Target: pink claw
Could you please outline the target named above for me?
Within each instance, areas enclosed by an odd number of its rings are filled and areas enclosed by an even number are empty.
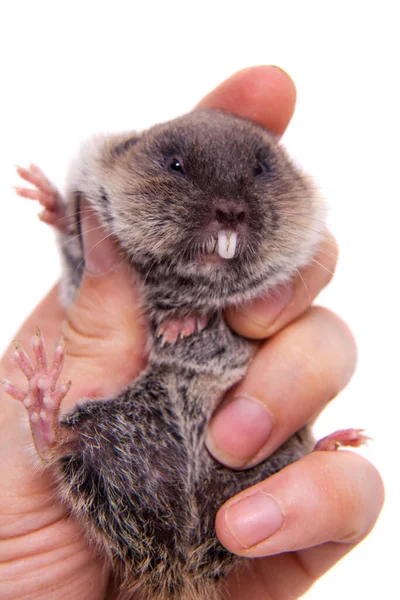
[[[52,367],[48,370],[47,361],[47,355],[39,328],[33,338],[32,345],[35,360],[34,364],[19,344],[14,344],[13,358],[28,380],[28,390],[25,391],[4,380],[0,380],[3,384],[7,393],[13,398],[22,402],[27,410],[34,441],[39,454],[43,459],[47,458],[51,449],[56,442],[58,430],[58,415],[61,402],[68,392],[71,386],[71,381],[64,384],[57,383],[62,370],[65,353],[65,346],[62,338],[58,343],[55,350]]]
[[[348,429],[344,430],[338,430],[322,439],[315,445],[314,450],[319,451],[334,451],[343,446],[359,447],[367,443],[371,438],[364,433],[364,430],[360,429]]]
[[[63,200],[56,187],[52,184],[38,167],[33,164],[27,169],[17,166],[17,173],[21,178],[34,186],[34,189],[21,187],[15,187],[16,193],[22,197],[37,200],[44,209],[39,216],[40,219],[61,229],[65,229],[67,222],[63,205]]]
[[[172,344],[176,343],[178,339],[188,337],[197,331],[200,332],[205,328],[208,322],[208,317],[198,317],[195,315],[182,318],[174,318],[168,319],[162,322],[157,331],[157,337],[162,337],[162,344],[167,343]]]

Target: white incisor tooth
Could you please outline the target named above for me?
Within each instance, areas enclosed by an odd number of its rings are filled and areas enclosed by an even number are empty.
[[[233,231],[224,231],[222,230],[218,232],[218,246],[217,250],[220,257],[226,259],[230,259],[234,258],[236,249],[237,241],[237,233]]]

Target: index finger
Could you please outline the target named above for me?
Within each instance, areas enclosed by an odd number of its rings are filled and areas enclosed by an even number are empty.
[[[258,123],[273,133],[279,136],[283,134],[289,123],[294,111],[296,100],[296,88],[290,77],[281,69],[275,66],[257,66],[244,69],[231,76],[206,96],[196,107],[204,109],[209,108],[222,109]]]
[[[266,297],[262,295],[243,305],[229,308],[225,311],[226,322],[239,334],[252,339],[263,339],[270,336],[307,310],[320,291],[330,282],[337,262],[337,245],[332,235],[327,230],[310,264],[298,270],[298,275],[290,282],[277,288]],[[293,114],[296,100],[296,89],[294,83],[284,71],[274,66],[258,66],[245,69],[234,74],[206,96],[199,104],[197,108],[220,108],[256,122],[278,136],[284,132]]]
[[[234,599],[266,597],[251,592],[255,579],[263,585],[264,593],[269,588],[274,590],[274,597],[281,598],[290,590],[293,598],[302,597],[308,587],[370,532],[376,521],[384,501],[384,491],[382,481],[374,466],[357,454],[348,451],[328,452],[312,452],[312,453],[253,487],[244,491],[224,504],[218,512],[216,523],[218,536],[223,544],[232,552],[250,558],[268,556],[268,560],[259,563],[258,575],[242,571],[241,577],[230,577],[230,598]]]

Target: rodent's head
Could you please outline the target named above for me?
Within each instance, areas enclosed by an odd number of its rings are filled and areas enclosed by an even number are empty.
[[[173,286],[173,277],[189,281],[194,297],[206,298],[209,303],[225,304],[247,298],[264,288],[291,277],[297,268],[309,260],[322,231],[320,204],[314,197],[309,182],[292,163],[271,134],[260,126],[238,117],[218,111],[195,111],[173,121],[153,127],[141,134],[106,138],[95,160],[96,180],[101,187],[102,210],[124,251],[144,275],[153,274],[156,280],[168,278]]]

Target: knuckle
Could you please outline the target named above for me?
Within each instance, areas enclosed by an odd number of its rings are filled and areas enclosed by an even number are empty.
[[[298,332],[298,338],[301,343],[300,347],[291,343],[293,353],[289,350],[291,358],[295,361],[296,371],[307,375],[304,379],[308,381],[312,380],[316,389],[329,391],[330,398],[334,397],[349,381],[355,369],[357,361],[357,349],[354,337],[346,323],[334,313],[327,308],[317,306],[312,308],[302,319],[303,333]],[[329,338],[329,345],[325,342]]]
[[[357,357],[357,347],[354,335],[346,322],[339,316],[328,308],[320,306],[315,306],[310,309],[310,316],[319,321],[318,326],[319,330],[321,327],[321,321],[323,321],[324,328],[326,331],[325,337],[326,337],[329,329],[329,337],[339,345],[342,351],[344,359],[347,363],[351,357],[355,364]]]
[[[341,511],[343,522],[347,523],[347,531],[338,541],[355,544],[363,540],[370,532],[374,526],[384,503],[384,485],[378,470],[366,459],[355,452],[347,450],[338,452],[339,457],[346,461],[345,477],[347,478],[347,484],[342,486]]]
[[[318,268],[320,272],[319,275],[323,282],[323,286],[328,285],[332,280],[336,270],[338,259],[339,250],[337,242],[334,235],[327,231],[327,235],[321,243],[316,258],[317,263],[314,260],[314,266]]]

